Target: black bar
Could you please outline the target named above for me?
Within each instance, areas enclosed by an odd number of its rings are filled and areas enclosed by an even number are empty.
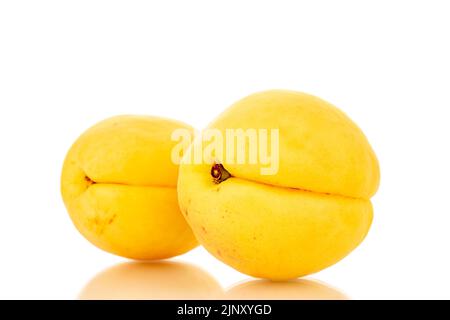
[[[186,301],[166,300],[153,300],[151,301],[1,301],[0,304],[3,315],[9,310],[16,317],[22,315],[26,316],[32,314],[34,319],[38,316],[50,316],[54,315],[64,319],[68,315],[82,319],[91,318],[95,316],[104,319],[110,315],[127,319],[134,317],[141,319],[259,319],[302,319],[313,320],[327,316],[333,319],[339,317],[364,319],[375,317],[382,319],[393,316],[404,317],[409,314],[414,317],[423,316],[428,318],[434,313],[438,314],[440,318],[448,318],[450,303],[447,301],[321,301],[249,300],[190,300]]]

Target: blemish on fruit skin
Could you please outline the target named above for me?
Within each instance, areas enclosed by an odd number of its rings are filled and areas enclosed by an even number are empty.
[[[102,235],[106,229],[108,227],[112,224],[113,224],[117,217],[117,214],[114,214],[110,216],[97,216],[90,218],[87,219],[87,224],[91,226],[90,229],[93,229],[98,235]]]
[[[221,257],[222,257],[221,251],[219,249],[216,251],[218,256]]]
[[[207,231],[205,227],[203,226],[201,226],[202,231],[206,234],[207,234]]]
[[[107,225],[109,225],[113,223],[117,216],[117,214],[115,214],[107,221]]]

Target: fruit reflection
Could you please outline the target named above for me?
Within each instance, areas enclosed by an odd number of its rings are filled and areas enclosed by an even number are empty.
[[[314,280],[301,279],[282,282],[275,282],[264,280],[254,280],[241,283],[234,286],[226,292],[226,298],[228,299],[245,300],[250,299],[291,300],[346,300],[349,298],[337,289],[331,287],[324,283]]]
[[[223,297],[223,290],[213,277],[201,269],[193,265],[179,262],[155,262],[151,263],[135,262],[130,262],[117,265],[107,269],[94,277],[85,287],[79,295],[79,299],[189,299],[215,299]]]

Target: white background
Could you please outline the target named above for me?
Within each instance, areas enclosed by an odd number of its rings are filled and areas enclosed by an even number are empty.
[[[0,298],[77,298],[85,285],[100,272],[125,260],[98,250],[81,237],[72,225],[58,192],[61,167],[67,149],[81,132],[101,119],[118,114],[150,114],[176,118],[201,128],[231,103],[252,92],[273,88],[300,90],[317,95],[340,107],[364,130],[379,158],[382,175],[380,190],[374,198],[375,218],[371,231],[363,244],[342,262],[310,277],[346,294],[349,298],[450,298],[450,169],[450,125],[450,8],[447,1],[176,1],[17,1],[0,1],[0,169]],[[239,282],[251,279],[217,261],[199,248],[174,260],[197,265],[225,290]],[[156,283],[142,284],[142,295],[147,289],[158,297],[158,290],[171,294],[163,281]],[[282,296],[283,289],[272,294]],[[121,291],[120,280],[115,289]]]

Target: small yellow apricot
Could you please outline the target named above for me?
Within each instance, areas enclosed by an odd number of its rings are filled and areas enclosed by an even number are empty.
[[[193,131],[188,125],[175,121],[161,118],[145,116],[117,116],[102,121],[89,129],[81,135],[68,152],[63,167],[61,181],[61,191],[64,202],[73,222],[82,235],[99,248],[114,254],[128,258],[149,260],[173,257],[188,251],[197,245],[195,238],[179,210],[176,187],[178,166],[171,161],[171,153],[175,143],[170,139],[173,130],[181,128]]]

